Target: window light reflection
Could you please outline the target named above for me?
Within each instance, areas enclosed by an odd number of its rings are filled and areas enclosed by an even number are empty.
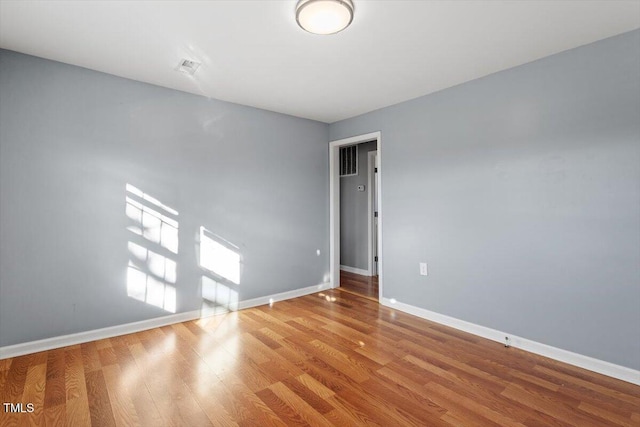
[[[201,267],[235,284],[240,284],[240,266],[241,262],[239,254],[236,247],[223,239],[217,237],[203,227],[200,227],[200,256],[199,261]],[[231,249],[232,246],[236,250]]]
[[[125,207],[125,214],[131,220],[127,229],[138,237],[132,237],[128,243],[129,259],[127,270],[127,295],[132,298],[160,308],[171,313],[176,313],[176,298],[177,262],[171,257],[178,253],[178,221],[174,217],[178,217],[178,212],[130,184],[126,184]]]
[[[236,311],[238,308],[238,292],[225,285],[214,280],[206,276],[201,277],[202,296],[203,300],[201,313],[202,317],[206,316],[227,313],[230,311]]]

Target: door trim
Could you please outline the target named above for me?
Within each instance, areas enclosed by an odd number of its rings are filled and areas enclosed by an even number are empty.
[[[373,239],[374,223],[374,208],[373,203],[374,199],[373,194],[373,190],[377,187],[374,185],[375,175],[374,170],[376,166],[375,162],[375,158],[377,154],[377,150],[367,152],[367,162],[368,170],[367,183],[368,189],[367,193],[368,215],[368,275],[373,277],[375,264],[374,255],[374,243]]]
[[[330,234],[329,238],[330,248],[329,252],[330,270],[330,279],[331,287],[335,288],[340,286],[340,183],[338,174],[339,154],[339,147],[347,145],[352,145],[375,140],[377,143],[379,183],[378,188],[378,239],[379,261],[378,265],[379,283],[379,299],[381,299],[383,294],[383,263],[382,226],[383,222],[382,205],[382,146],[381,131],[370,133],[332,141],[329,142],[329,175],[330,181],[329,186]]]

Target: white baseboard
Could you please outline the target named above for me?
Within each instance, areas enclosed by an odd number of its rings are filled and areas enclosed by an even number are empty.
[[[0,359],[2,359],[69,346],[112,337],[123,335],[196,319],[200,317],[200,310],[187,312],[179,313],[161,317],[109,327],[82,332],[55,337],[7,346],[0,347]]]
[[[368,270],[361,269],[353,267],[342,265],[340,265],[340,270],[355,274],[367,276],[371,276],[371,275]]]
[[[244,309],[267,304],[274,302],[281,301],[298,297],[329,289],[332,287],[330,283],[325,283],[317,285],[280,293],[238,302],[238,309]]]
[[[0,360],[38,352],[89,342],[118,336],[183,322],[194,320],[201,318],[201,309],[188,312],[179,313],[161,317],[104,328],[55,337],[35,341],[0,347]],[[331,288],[331,283],[323,283],[323,284],[252,299],[238,302],[238,309],[244,309],[310,294]]]
[[[444,325],[504,344],[505,337],[509,337],[511,346],[598,373],[635,384],[640,386],[640,371],[565,350],[496,330],[434,312],[387,298],[381,298],[380,303],[385,306],[392,308]]]

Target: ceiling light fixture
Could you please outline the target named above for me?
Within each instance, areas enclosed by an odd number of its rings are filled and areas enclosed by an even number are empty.
[[[301,0],[297,3],[296,10],[296,19],[299,26],[306,31],[315,34],[325,35],[334,34],[343,30],[349,26],[353,20],[354,8],[352,0]]]

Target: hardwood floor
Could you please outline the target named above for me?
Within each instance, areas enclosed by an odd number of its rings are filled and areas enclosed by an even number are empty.
[[[0,402],[34,404],[33,413],[0,413],[0,425],[145,426],[179,425],[192,426],[306,425],[329,426],[383,425],[391,426],[640,426],[640,387],[521,351],[383,307],[375,302],[337,289],[292,300],[133,334],[0,361]]]
[[[369,298],[378,301],[379,293],[378,280],[378,276],[368,276],[360,275],[343,271],[340,271],[340,288],[345,291]]]

